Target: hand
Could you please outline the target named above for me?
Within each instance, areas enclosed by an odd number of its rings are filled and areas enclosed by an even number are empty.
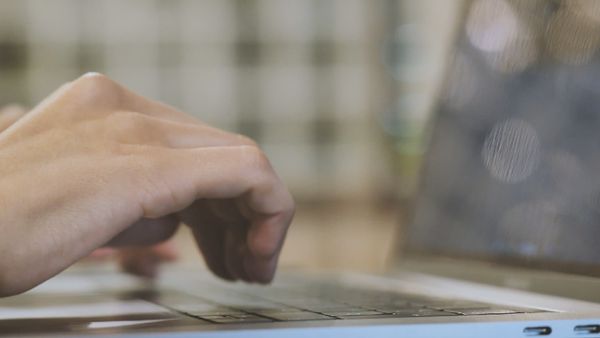
[[[0,135],[0,225],[2,232],[0,239],[0,295],[10,295],[22,292],[46,280],[104,244],[133,245],[159,243],[172,235],[181,220],[191,228],[210,269],[223,278],[268,283],[273,277],[278,256],[294,211],[294,203],[288,191],[276,175],[267,159],[254,142],[244,137],[215,129],[177,110],[134,94],[102,75],[90,74],[63,86]]]
[[[167,241],[151,246],[146,246],[126,247],[117,249],[106,247],[95,250],[89,257],[94,260],[112,258],[116,257],[122,268],[125,271],[139,276],[152,278],[156,276],[159,264],[165,262],[170,262],[176,260],[178,255],[173,242]],[[0,109],[0,132],[5,130],[26,114],[26,109],[18,105],[10,105]],[[127,243],[126,238],[118,238],[129,235],[135,235],[134,231],[126,231],[110,242],[120,242]]]

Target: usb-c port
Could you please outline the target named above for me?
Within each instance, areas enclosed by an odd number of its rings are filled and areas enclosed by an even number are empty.
[[[588,325],[581,325],[575,326],[574,331],[578,334],[599,334],[600,332],[600,324],[592,324]]]
[[[527,336],[545,336],[549,335],[553,332],[552,331],[551,327],[545,326],[540,326],[536,327],[526,327],[523,331],[523,333]]]

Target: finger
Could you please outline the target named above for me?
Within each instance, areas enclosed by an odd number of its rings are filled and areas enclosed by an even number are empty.
[[[147,246],[165,241],[175,233],[179,224],[179,219],[172,215],[171,215],[157,219],[142,219],[130,226],[108,242],[105,246],[112,247],[137,246]]]
[[[226,232],[226,238],[225,259],[226,265],[231,274],[237,278],[247,282],[254,282],[254,280],[247,271],[244,263],[245,257],[247,254],[246,235],[245,226],[241,225],[230,225]]]
[[[283,224],[280,220],[288,219],[293,208],[293,201],[290,194],[274,172],[264,155],[257,148],[246,146],[235,147],[217,147],[186,149],[168,149],[149,147],[134,147],[128,151],[133,154],[127,158],[129,167],[135,175],[134,179],[137,187],[132,191],[140,194],[136,200],[140,201],[143,217],[158,218],[182,210],[198,199],[215,199],[240,198],[255,214],[267,219],[282,214],[287,217],[275,217],[273,222],[261,222],[256,224],[257,236],[283,234],[283,231],[276,231],[276,227]],[[262,251],[259,245],[257,254],[269,255],[273,251],[266,247]]]
[[[247,239],[247,243],[250,255],[248,266],[256,266],[250,275],[258,281],[267,282],[273,278],[275,265],[284,237],[293,215],[293,201],[287,190],[275,174],[270,165],[260,150],[252,147],[218,147],[199,149],[162,149],[154,150],[144,163],[150,167],[146,169],[151,182],[145,185],[156,187],[169,187],[166,189],[150,191],[142,201],[142,209],[145,217],[160,217],[175,210],[181,210],[197,199],[212,199],[239,198],[252,214],[249,220],[251,223]],[[220,241],[224,240],[223,229],[213,228],[214,232],[219,233]]]
[[[135,275],[151,278],[157,276],[158,268],[161,263],[173,261],[177,258],[177,251],[176,251],[172,241],[167,241],[156,245],[145,247],[133,247],[123,248],[118,251],[119,262],[122,270]]]
[[[173,240],[169,240],[150,247],[151,252],[155,254],[161,261],[165,262],[169,262],[177,260],[179,256],[178,252],[176,248]]]
[[[133,248],[121,249],[119,256],[119,263],[123,271],[142,277],[153,278],[157,275],[158,267],[161,262],[160,258],[150,252],[149,248],[143,247],[139,248]]]
[[[217,276],[226,280],[233,281],[237,279],[226,266],[225,259],[226,252],[225,243],[225,229],[217,226],[196,226],[192,228],[195,239],[209,269]]]
[[[115,249],[109,248],[100,248],[95,250],[86,258],[88,258],[92,260],[103,260],[112,257],[115,253]]]
[[[243,258],[243,265],[246,272],[250,279],[258,283],[265,284],[269,283],[273,280],[275,273],[279,257],[279,253],[269,258],[263,258],[250,255],[245,255]]]
[[[293,210],[286,211],[274,216],[266,217],[253,221],[248,231],[247,240],[248,253],[244,258],[244,267],[250,278],[260,283],[269,283],[274,277],[278,259],[285,237],[293,216]]]
[[[225,236],[225,264],[231,275],[238,279],[241,279],[247,282],[252,282],[253,280],[247,272],[244,266],[244,257],[247,253],[246,237],[248,218],[244,217],[235,203],[234,199],[216,200],[207,201],[208,207],[213,215],[222,221],[222,226],[226,227]]]
[[[249,277],[253,280],[260,283],[268,283],[273,279],[279,255],[283,246],[285,238],[295,212],[293,201],[289,196],[290,206],[280,212],[269,215],[259,214],[252,217],[254,211],[246,204],[241,200],[236,200],[238,209],[246,218],[251,220],[246,237],[246,243],[247,253],[244,259],[244,269]]]
[[[226,267],[224,258],[225,252],[225,227],[221,224],[219,219],[215,218],[213,214],[207,209],[208,207],[205,201],[197,201],[194,205],[179,213],[180,220],[191,228],[196,241],[208,267],[214,274],[226,280],[235,280]]]
[[[283,244],[283,237],[285,233],[272,236],[258,236],[259,240],[267,242],[267,245],[275,247],[272,254],[254,255],[248,248],[248,243],[254,239],[246,234],[247,225],[242,225],[236,208],[226,207],[222,207],[227,204],[220,203],[218,208],[214,207],[209,208],[221,219],[227,223],[220,226],[225,229],[225,265],[230,275],[248,282],[254,282],[267,283],[271,281],[274,275],[278,259],[279,253]],[[262,250],[264,251],[265,244],[261,244]],[[267,219],[267,224],[271,221]]]
[[[242,279],[241,272],[243,265],[239,264],[240,260],[239,261],[240,256],[236,253],[236,241],[233,232],[229,229],[225,229],[225,235],[224,256],[225,266],[230,275],[235,279]]]
[[[1,109],[0,111],[0,132],[2,132],[13,124],[19,119],[26,114],[26,110],[22,107],[17,105],[10,105]]]
[[[222,252],[221,249],[213,250],[222,256],[210,260],[224,260],[226,269],[229,275],[236,279],[241,279],[247,282],[253,281],[245,270],[243,262],[247,251],[246,238],[247,221],[237,208],[232,199],[225,200],[208,200],[197,206],[192,206],[187,209],[193,209],[194,212],[205,215],[202,220],[195,220],[195,223],[189,222],[189,226],[202,228],[209,227],[218,227],[224,231],[224,248]],[[202,243],[197,244],[204,246]]]

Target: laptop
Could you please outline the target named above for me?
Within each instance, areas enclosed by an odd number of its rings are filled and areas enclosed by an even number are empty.
[[[580,5],[546,2],[543,12],[529,2],[487,1],[470,2],[460,28],[428,131],[428,146],[411,223],[403,223],[393,262],[385,275],[332,272],[281,271],[272,286],[232,284],[218,280],[205,271],[189,270],[182,267],[168,267],[157,281],[149,282],[106,268],[74,267],[26,294],[0,300],[0,336],[39,337],[93,336],[188,337],[465,337],[600,337],[600,174],[600,60],[590,48],[598,48],[600,40],[584,35],[596,21]],[[572,28],[568,40],[560,34]]]

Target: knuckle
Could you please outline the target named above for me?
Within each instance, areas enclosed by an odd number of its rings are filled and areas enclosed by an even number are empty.
[[[107,76],[103,74],[95,72],[89,72],[84,74],[75,81],[75,83],[80,84],[85,84],[91,86],[102,88],[109,88],[113,87],[117,84]]]
[[[122,88],[115,82],[103,74],[97,73],[86,73],[72,83],[71,90],[75,92],[79,98],[85,102],[97,104],[110,105],[117,105],[120,101],[122,92]]]
[[[101,81],[105,81],[109,78],[105,75],[97,72],[87,72],[81,76],[80,79],[81,80],[88,80]]]
[[[258,144],[256,141],[249,137],[241,134],[236,134],[236,136],[238,140],[241,145],[250,146],[258,148]]]
[[[258,171],[259,172],[266,172],[271,170],[270,163],[266,155],[259,147],[255,146],[247,145],[242,145],[240,149],[247,164],[250,168]]]

